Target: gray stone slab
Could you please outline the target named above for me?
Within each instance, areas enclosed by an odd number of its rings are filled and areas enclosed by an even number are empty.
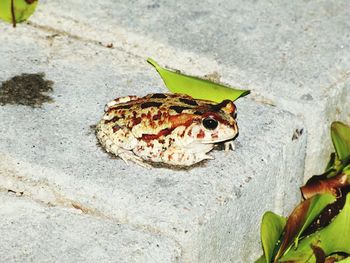
[[[304,124],[291,114],[270,106],[262,105],[243,98],[238,102],[240,134],[236,143],[236,150],[228,153],[218,151],[212,152],[215,159],[193,169],[176,171],[163,168],[147,169],[134,165],[127,166],[122,160],[112,158],[98,147],[92,126],[102,117],[104,104],[116,96],[166,91],[159,78],[141,58],[120,50],[107,48],[91,41],[60,34],[56,36],[50,31],[23,25],[15,30],[9,27],[1,29],[0,41],[8,44],[0,46],[0,82],[23,72],[46,72],[46,78],[54,82],[52,97],[54,101],[37,108],[18,105],[5,105],[0,108],[0,187],[22,192],[31,199],[57,206],[78,209],[91,216],[107,218],[136,229],[170,238],[176,242],[181,252],[181,262],[204,262],[251,261],[260,254],[259,227],[262,214],[268,209],[281,213],[288,212],[299,199],[299,194],[296,190],[300,184],[303,172],[306,141]],[[304,128],[304,133],[297,138],[292,134]]]
[[[350,121],[350,97],[350,33],[350,1],[344,0],[333,3],[324,0],[307,2],[300,0],[287,3],[283,1],[271,3],[267,1],[205,1],[200,4],[196,1],[160,1],[147,0],[132,2],[105,0],[101,2],[64,0],[59,2],[43,0],[32,20],[35,25],[46,26],[86,38],[107,43],[112,42],[114,46],[142,57],[152,56],[161,62],[197,74],[210,73],[217,70],[222,76],[222,80],[232,85],[253,90],[251,98],[264,103],[276,105],[303,118],[308,129],[308,145],[305,176],[323,172],[324,167],[319,163],[326,163],[331,149],[329,134],[330,123],[335,120]]]
[[[54,207],[50,207],[42,203],[36,203],[25,197],[17,197],[11,193],[0,192],[0,231],[1,235],[0,246],[0,256],[2,262],[75,262],[151,262],[178,262],[181,252],[176,243],[169,238],[156,234],[148,233],[122,225],[105,218],[98,218],[83,214],[80,210]]]

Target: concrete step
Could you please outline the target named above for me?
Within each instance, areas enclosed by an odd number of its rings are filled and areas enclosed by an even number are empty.
[[[64,208],[49,206],[41,202],[36,202],[25,197],[17,196],[11,192],[0,192],[0,231],[1,235],[0,248],[1,261],[6,262],[89,262],[177,262],[181,251],[175,241],[156,233],[151,233],[124,225],[107,218],[89,216],[74,208]]]
[[[46,103],[39,109],[21,105],[4,105],[0,107],[0,188],[23,193],[26,198],[64,209],[83,224],[90,228],[84,220],[99,220],[106,218],[120,224],[122,228],[140,230],[151,236],[159,236],[165,240],[161,245],[169,248],[159,255],[160,262],[250,262],[260,254],[259,226],[262,214],[268,209],[280,213],[289,212],[299,199],[298,188],[302,181],[307,131],[302,121],[290,113],[271,106],[244,99],[238,100],[240,135],[236,141],[236,150],[228,153],[216,150],[212,154],[216,159],[189,170],[174,170],[159,168],[148,170],[133,164],[129,166],[119,159],[111,158],[98,145],[92,128],[102,116],[104,104],[114,97],[133,94],[142,95],[152,92],[166,92],[161,80],[150,66],[142,58],[116,48],[108,48],[98,43],[53,31],[46,28],[22,24],[15,29],[3,26],[0,30],[0,41],[7,44],[0,46],[0,82],[24,72],[29,73],[45,72],[46,78],[54,82],[51,103]],[[87,217],[76,217],[71,208],[82,211]],[[56,219],[57,224],[65,225],[67,221],[63,216]],[[22,236],[18,231],[10,231],[11,237]],[[33,250],[33,256],[40,261],[42,255]],[[135,262],[143,262],[143,252],[140,258],[135,257]],[[77,250],[84,250],[84,244],[75,246]],[[115,233],[109,227],[103,234]],[[76,235],[73,231],[69,240],[74,240]],[[125,253],[130,256],[134,250],[132,245],[130,251]],[[59,239],[59,233],[49,240]],[[122,244],[123,240],[115,240],[116,244]],[[47,261],[54,261],[56,254]],[[142,244],[145,236],[140,236]],[[44,2],[41,8],[48,6]]]
[[[193,74],[201,75],[214,72],[220,72],[223,81],[235,86],[253,90],[250,98],[256,101],[277,106],[302,118],[308,131],[308,140],[305,173],[306,178],[323,172],[324,168],[320,163],[327,163],[332,148],[329,133],[330,123],[335,120],[350,121],[350,39],[349,30],[350,2],[346,0],[338,1],[335,6],[327,1],[307,2],[300,0],[289,3],[282,2],[272,4],[261,2],[222,1],[218,2],[206,1],[200,5],[195,1],[161,1],[146,0],[136,3],[130,2],[126,3],[107,0],[101,2],[64,0],[59,2],[43,1],[32,20],[33,26],[53,29],[104,44],[112,43],[115,48],[144,58],[151,56],[160,62]]]

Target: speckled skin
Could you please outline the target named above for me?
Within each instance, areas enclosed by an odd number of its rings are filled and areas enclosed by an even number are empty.
[[[97,126],[97,137],[104,148],[108,151],[120,157],[125,161],[129,160],[146,167],[150,166],[143,161],[163,163],[172,165],[189,166],[206,159],[214,159],[206,154],[213,148],[215,143],[226,142],[226,149],[231,144],[238,132],[238,127],[236,121],[236,108],[232,101],[228,100],[218,103],[206,100],[199,100],[183,94],[169,94],[157,93],[142,97],[130,96],[117,98],[106,105],[104,116]]]

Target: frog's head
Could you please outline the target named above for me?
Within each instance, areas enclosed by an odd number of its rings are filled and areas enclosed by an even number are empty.
[[[189,119],[186,123],[186,127],[183,131],[182,136],[182,140],[184,144],[213,144],[230,140],[236,137],[238,133],[238,128],[236,120],[236,108],[233,102],[229,100],[225,100],[217,104],[210,104],[202,105],[195,110],[192,115],[181,116]]]
[[[198,142],[203,143],[216,143],[225,141],[233,139],[238,133],[238,128],[236,120],[236,108],[233,102],[229,100],[225,100],[218,104],[212,105],[205,110],[201,116],[200,122],[193,126],[191,131]]]

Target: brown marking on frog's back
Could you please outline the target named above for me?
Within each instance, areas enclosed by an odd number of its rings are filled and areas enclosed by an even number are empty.
[[[141,123],[142,119],[141,117],[135,117],[137,118],[132,118],[131,122],[132,124],[132,126],[139,125],[137,124]]]
[[[162,112],[160,111],[158,111],[157,114],[155,114],[152,118],[153,120],[157,120],[161,119],[162,115]]]
[[[146,141],[156,140],[157,139],[161,137],[161,136],[165,136],[171,133],[173,129],[167,128],[164,129],[160,131],[156,134],[143,134],[140,139]]]
[[[185,104],[193,106],[198,106],[198,104],[195,100],[184,98],[179,98],[179,101]]]
[[[177,113],[181,113],[185,110],[193,109],[192,107],[182,106],[176,105],[172,105],[174,106],[170,106],[169,109],[173,110]]]
[[[157,108],[159,107],[164,103],[160,102],[151,101],[149,102],[145,102],[140,105],[141,109],[143,109],[151,107],[155,107]]]
[[[190,125],[195,121],[192,114],[180,114],[176,115],[173,115],[168,117],[168,119],[169,127],[164,129],[160,131],[156,134],[143,134],[141,138],[141,139],[146,140],[153,140],[157,139],[162,136],[165,136],[169,134],[176,128],[179,126],[184,126],[186,127]],[[158,125],[161,125],[161,122],[158,122]]]
[[[147,119],[150,120],[152,116],[152,112],[150,111],[148,111],[146,117],[147,115]]]
[[[112,129],[114,133],[121,129],[122,127],[116,124],[116,125],[113,126]]]
[[[167,98],[167,95],[163,93],[155,93],[151,95],[150,98]]]
[[[220,103],[216,104],[210,106],[212,110],[217,112],[219,111],[223,111],[227,113],[231,113],[235,112],[236,108],[235,104],[230,100],[224,100]]]
[[[119,106],[113,107],[108,108],[107,112],[116,111],[123,109],[129,109],[134,105],[130,104],[124,104]]]
[[[113,118],[109,120],[105,120],[104,123],[107,124],[111,122],[116,122],[120,119],[118,118],[120,117],[117,116],[113,117]]]
[[[192,114],[182,113],[184,114],[181,114],[169,116],[169,123],[172,125],[170,126],[175,128],[179,126],[186,126],[186,127],[193,123],[195,121],[197,121],[197,117],[196,119]]]

